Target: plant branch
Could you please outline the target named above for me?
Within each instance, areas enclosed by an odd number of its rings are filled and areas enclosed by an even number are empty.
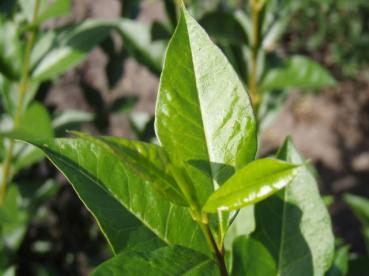
[[[199,222],[200,227],[205,237],[212,252],[216,258],[217,262],[221,275],[222,276],[228,276],[227,268],[226,267],[224,257],[224,249],[222,244],[220,248],[219,248],[215,240],[208,224],[206,224]]]
[[[260,12],[263,6],[264,1],[259,2],[258,0],[250,0],[250,4],[252,21],[252,30],[251,53],[251,65],[250,72],[248,78],[250,93],[251,98],[253,106],[257,110],[260,102],[260,98],[257,81],[258,65],[257,58],[258,60],[259,44],[260,35],[259,31],[260,29],[259,22],[259,18]]]
[[[19,92],[16,110],[13,127],[13,130],[17,129],[20,125],[21,120],[23,112],[25,97],[27,91],[29,87],[29,68],[31,52],[33,46],[35,35],[35,28],[33,28],[28,35],[27,38],[26,48],[22,66],[21,78],[19,86]],[[1,177],[0,190],[0,206],[3,204],[6,192],[7,185],[11,178],[11,167],[13,160],[13,158],[15,143],[14,139],[11,139],[9,144],[4,163],[3,168],[3,172]],[[31,24],[32,27],[35,23],[37,18],[40,4],[40,0],[36,0],[35,2]]]

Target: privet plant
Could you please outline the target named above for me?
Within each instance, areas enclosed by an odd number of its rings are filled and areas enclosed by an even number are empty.
[[[51,139],[55,136],[64,135],[66,128],[78,129],[81,123],[92,120],[93,114],[72,110],[50,113],[42,101],[48,86],[66,72],[84,60],[92,49],[107,38],[114,29],[126,40],[130,41],[131,50],[138,46],[137,41],[128,39],[133,30],[140,29],[134,23],[118,19],[114,21],[105,21],[93,19],[87,19],[82,22],[74,23],[53,28],[45,27],[45,22],[70,13],[70,0],[56,0],[52,1],[40,0],[5,0],[0,2],[0,129],[2,133],[14,130],[20,130],[40,139]],[[43,158],[43,154],[34,147],[5,138],[0,137],[0,274],[12,274],[15,270],[16,252],[20,247],[27,230],[30,220],[45,221],[47,217],[47,209],[42,207],[46,201],[55,194],[60,186],[47,175],[35,176],[30,169],[34,166]],[[116,112],[127,106],[127,101],[114,101],[111,108]],[[34,254],[45,253],[45,249],[35,250]]]
[[[101,265],[94,271],[94,275],[305,275],[322,275],[330,268],[333,257],[334,242],[329,215],[320,197],[316,182],[290,139],[286,140],[275,158],[256,159],[257,147],[257,124],[249,98],[238,76],[219,48],[215,46],[206,33],[182,6],[179,22],[167,48],[156,107],[155,128],[159,145],[113,137],[96,137],[73,131],[77,138],[39,139],[27,137],[27,133],[22,131],[8,133],[8,136],[21,138],[38,147],[67,178],[81,199],[97,221],[115,256]]]

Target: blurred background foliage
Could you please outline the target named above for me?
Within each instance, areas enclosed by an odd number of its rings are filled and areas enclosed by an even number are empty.
[[[254,22],[252,6],[245,0],[186,0],[187,7],[227,56],[252,95],[259,119],[263,143],[259,154],[266,155],[273,151],[288,132],[292,132],[304,152],[313,162],[320,177],[321,191],[327,195],[337,237],[337,251],[335,265],[329,275],[360,275],[368,260],[368,203],[369,189],[365,186],[369,179],[369,147],[367,139],[369,132],[369,79],[368,75],[369,53],[369,4],[367,0],[265,0]],[[67,135],[65,130],[80,129],[95,133],[121,135],[146,141],[154,140],[153,114],[155,97],[165,49],[177,21],[177,10],[174,0],[111,0],[107,1],[27,0],[1,0],[0,5],[0,133],[16,128],[27,131],[41,138],[61,137]],[[111,255],[95,223],[66,182],[38,152],[30,146],[16,143],[0,138],[1,178],[4,178],[4,167],[10,166],[7,189],[0,210],[0,275],[85,275],[93,267]],[[37,18],[33,16],[36,2],[39,2]],[[32,50],[27,54],[28,44]]]

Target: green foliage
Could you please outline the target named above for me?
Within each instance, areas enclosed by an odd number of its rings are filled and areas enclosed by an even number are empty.
[[[348,205],[360,221],[362,225],[362,232],[366,246],[368,254],[369,254],[369,200],[366,198],[355,195],[347,194],[344,196],[344,200]]]
[[[293,16],[286,35],[292,34],[302,39],[296,39],[292,41],[287,45],[289,50],[296,53],[303,52],[310,54],[317,53],[323,54],[324,62],[335,67],[335,70],[347,76],[354,76],[362,69],[367,67],[369,60],[367,48],[369,41],[369,27],[367,20],[369,13],[369,3],[365,0],[354,0],[350,1],[340,0],[327,0],[323,1],[317,0],[304,0],[299,2],[298,8]]]
[[[217,275],[276,275],[322,275],[329,269],[333,256],[333,239],[329,218],[313,177],[305,167],[302,159],[288,140],[277,155],[281,160],[267,158],[255,160],[257,149],[257,136],[256,123],[250,101],[245,90],[236,73],[219,48],[215,46],[206,33],[182,6],[179,22],[167,49],[157,102],[155,124],[159,145],[112,137],[95,137],[76,132],[79,138],[50,139],[33,137],[24,130],[22,136],[14,132],[7,135],[18,136],[41,149],[50,160],[67,178],[81,199],[97,221],[116,256],[96,268],[94,275],[140,275],[144,273],[154,274]],[[243,224],[239,218],[253,221],[253,208],[240,209],[255,203],[256,230],[248,236],[252,228]],[[224,244],[226,236],[233,247]],[[264,223],[266,217],[274,223]],[[241,212],[229,212],[237,209]]]

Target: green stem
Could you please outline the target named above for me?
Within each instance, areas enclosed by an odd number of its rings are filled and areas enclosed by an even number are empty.
[[[223,245],[218,245],[215,240],[208,224],[206,224],[199,222],[200,227],[208,243],[209,247],[214,255],[216,259],[220,272],[221,276],[228,276],[228,274],[224,258],[224,249]]]
[[[21,120],[23,112],[23,108],[25,99],[25,96],[29,86],[29,68],[31,52],[33,46],[35,35],[35,28],[33,28],[27,37],[27,41],[25,53],[23,61],[21,77],[19,88],[19,92],[16,110],[13,127],[13,130],[17,129],[20,125]],[[14,149],[15,143],[14,139],[11,139],[9,145],[3,167],[3,172],[1,180],[0,189],[0,206],[3,204],[5,197],[7,187],[7,183],[11,180],[11,167],[13,159]],[[35,25],[38,14],[40,4],[40,0],[36,0],[35,2],[31,26]]]
[[[257,79],[258,65],[257,60],[258,56],[259,44],[259,35],[260,37],[259,30],[260,30],[259,25],[259,17],[262,6],[257,0],[250,0],[251,13],[252,21],[252,30],[251,53],[251,65],[250,72],[248,77],[249,83],[250,96],[255,109],[256,111],[258,107],[260,102],[260,97],[258,89]]]

